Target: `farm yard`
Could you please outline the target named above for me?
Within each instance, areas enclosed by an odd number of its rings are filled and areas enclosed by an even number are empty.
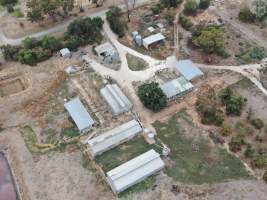
[[[250,24],[240,20],[239,13],[241,1],[213,0],[209,8],[203,8],[202,1],[196,8],[195,13],[188,12],[187,0],[180,4],[166,5],[169,1],[157,3],[137,2],[135,9],[127,11],[124,6],[110,7],[115,2],[94,2],[94,7],[89,14],[89,6],[83,11],[78,6],[65,18],[61,20],[61,9],[55,16],[55,21],[44,18],[44,25],[34,24],[26,20],[26,16],[17,19],[25,7],[15,6],[14,12],[0,12],[2,32],[13,38],[44,29],[58,36],[24,40],[20,46],[13,46],[0,39],[5,45],[0,60],[0,153],[4,153],[10,166],[18,191],[23,200],[55,200],[62,199],[93,200],[120,199],[163,200],[184,199],[193,200],[254,199],[265,200],[267,195],[266,183],[267,167],[267,107],[265,83],[266,70],[264,66],[265,49],[264,32],[267,28],[259,21]],[[61,33],[70,20],[87,15],[95,17],[80,19],[69,25],[65,35]],[[54,32],[47,27],[53,27],[60,32]],[[256,30],[256,39],[250,32]],[[248,5],[252,8],[251,1],[247,0]],[[224,13],[229,9],[229,17]]]

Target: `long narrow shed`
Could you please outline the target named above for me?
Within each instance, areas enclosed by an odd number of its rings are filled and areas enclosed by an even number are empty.
[[[115,168],[108,172],[107,173],[107,179],[114,193],[119,193],[134,185],[138,183],[157,172],[161,170],[165,165],[160,156],[155,150],[152,149],[148,151],[123,164]]]
[[[94,138],[87,141],[89,153],[94,157],[101,154],[110,149],[129,140],[139,134],[142,130],[142,129],[140,125],[136,120],[132,120],[122,125],[117,127],[114,129],[100,135]]]
[[[114,115],[116,115],[129,111],[132,107],[133,106],[129,99],[126,96],[121,90],[118,86],[117,84],[109,84],[100,90],[100,92],[101,94],[105,100],[109,105],[112,109]]]
[[[143,39],[143,43],[144,47],[148,49],[150,45],[151,45],[158,42],[165,40],[165,36],[164,36],[160,33],[156,33],[158,34],[154,34],[147,37]]]
[[[69,113],[73,120],[77,126],[80,132],[82,132],[86,130],[86,129],[90,129],[94,125],[94,121],[83,105],[78,97],[77,97],[72,100],[64,104],[64,106]]]
[[[160,85],[160,87],[165,95],[166,95],[167,99],[169,102],[174,100],[182,96],[187,92],[191,91],[192,90],[194,86],[187,80],[183,77],[182,76],[178,78]]]
[[[190,60],[181,60],[177,62],[175,67],[178,72],[179,73],[185,77],[188,81],[190,81],[198,77],[203,76],[203,72]]]

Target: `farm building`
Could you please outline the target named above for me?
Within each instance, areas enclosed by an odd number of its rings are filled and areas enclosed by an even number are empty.
[[[163,92],[167,97],[168,102],[175,100],[181,97],[182,96],[186,93],[192,90],[194,86],[188,81],[182,76],[178,78],[168,82],[161,85],[160,86]]]
[[[160,42],[164,40],[165,40],[165,36],[164,36],[160,33],[156,33],[158,34],[154,34],[147,37],[143,39],[143,46],[148,49],[150,45]]]
[[[121,90],[118,86],[117,84],[109,84],[100,90],[100,92],[101,94],[112,109],[114,115],[116,115],[129,111],[132,107],[133,105]]]
[[[179,73],[185,77],[188,81],[194,80],[196,78],[204,75],[202,71],[196,66],[195,66],[191,60],[181,60],[176,63],[175,68],[177,71]]]
[[[80,132],[83,132],[89,129],[91,129],[94,124],[94,121],[89,114],[86,109],[83,105],[78,97],[64,104],[64,106],[69,113],[73,120],[77,126]]]
[[[68,48],[64,48],[60,50],[60,55],[64,58],[70,58],[71,57],[71,53],[69,49]]]
[[[152,149],[119,166],[114,169],[110,170],[112,171],[107,172],[107,179],[114,193],[119,193],[136,184],[164,168],[165,165],[160,156],[157,152]]]
[[[100,135],[94,138],[87,141],[89,153],[94,157],[101,154],[106,151],[117,146],[122,143],[127,141],[136,136],[141,132],[142,132],[142,129],[140,125],[136,120],[132,120],[114,129]]]
[[[100,58],[104,61],[108,63],[110,63],[114,61],[119,60],[119,56],[118,53],[112,45],[108,42],[105,43],[100,45],[96,47],[95,46],[95,51]]]

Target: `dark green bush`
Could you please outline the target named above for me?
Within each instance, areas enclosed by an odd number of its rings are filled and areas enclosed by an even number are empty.
[[[231,139],[231,140],[229,144],[230,149],[231,151],[236,153],[237,152],[241,151],[242,147],[242,145],[246,144],[245,143],[244,138],[244,136],[240,134],[235,136]]]
[[[244,22],[248,22],[250,23],[255,22],[256,16],[255,14],[251,12],[251,10],[247,7],[243,8],[240,10],[240,11],[238,16],[240,21]]]
[[[264,124],[262,120],[258,118],[250,120],[250,122],[256,129],[260,129],[264,127]]]
[[[252,158],[255,152],[251,145],[249,144],[248,144],[244,153],[244,156],[247,158]]]
[[[109,23],[111,29],[114,33],[118,35],[118,37],[123,37],[125,33],[126,24],[123,22],[121,18],[122,12],[120,8],[114,6],[113,8],[112,6],[106,14],[106,18]]]
[[[254,168],[259,168],[261,169],[267,166],[267,162],[266,155],[258,155],[253,158],[251,163]]]
[[[179,17],[179,22],[184,29],[190,31],[194,24],[191,22],[189,18],[181,14]]]

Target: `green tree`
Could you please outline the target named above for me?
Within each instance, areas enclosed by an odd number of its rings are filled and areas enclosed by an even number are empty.
[[[184,13],[186,14],[195,15],[197,12],[198,6],[196,0],[186,0],[184,7]]]
[[[41,40],[41,44],[42,48],[46,49],[47,50],[51,50],[53,52],[57,51],[62,48],[63,45],[62,44],[60,40],[54,37],[50,36],[46,36]]]
[[[190,31],[191,29],[194,25],[190,20],[189,18],[181,14],[180,16],[179,14],[179,22],[184,29]]]
[[[213,26],[210,26],[206,27],[201,27],[197,34],[193,36],[192,41],[194,45],[200,48],[206,53],[210,54],[211,53],[219,53],[221,54],[224,50],[224,37],[223,32],[221,29],[221,28]]]
[[[245,7],[241,9],[238,16],[240,21],[245,22],[251,23],[255,22],[256,16],[255,14],[251,12],[251,10],[247,7]]]
[[[210,5],[211,0],[200,0],[200,2],[199,6],[201,9],[205,9],[209,7]]]
[[[6,6],[9,5],[14,5],[19,1],[17,0],[0,0],[0,5]]]
[[[64,16],[68,16],[70,11],[72,11],[74,7],[74,0],[61,0],[61,6],[64,13]]]
[[[44,15],[43,13],[41,3],[40,5],[39,0],[29,0],[28,2],[27,0],[27,5],[28,9],[27,16],[28,20],[30,20],[32,22],[38,22],[43,20],[44,19]]]
[[[23,49],[21,50],[20,51],[18,57],[19,62],[23,63],[21,64],[35,65],[38,61],[38,59],[36,53],[35,54],[34,50],[30,49]]]
[[[40,46],[40,40],[39,42],[36,38],[32,38],[28,37],[22,41],[22,44],[25,49],[32,49],[36,47]]]
[[[168,8],[173,7],[178,7],[176,6],[182,2],[182,0],[160,0],[160,1],[163,6]]]
[[[121,20],[121,18],[122,12],[120,8],[114,6],[113,8],[112,6],[106,14],[106,18],[109,23],[111,30],[119,36],[119,37],[123,37],[125,33],[126,24]]]
[[[167,103],[167,99],[166,96],[161,89],[158,84],[159,83],[153,82],[149,83],[146,83],[138,87],[138,95],[140,99],[146,108],[150,109],[156,112],[159,111],[165,107],[166,107]]]

